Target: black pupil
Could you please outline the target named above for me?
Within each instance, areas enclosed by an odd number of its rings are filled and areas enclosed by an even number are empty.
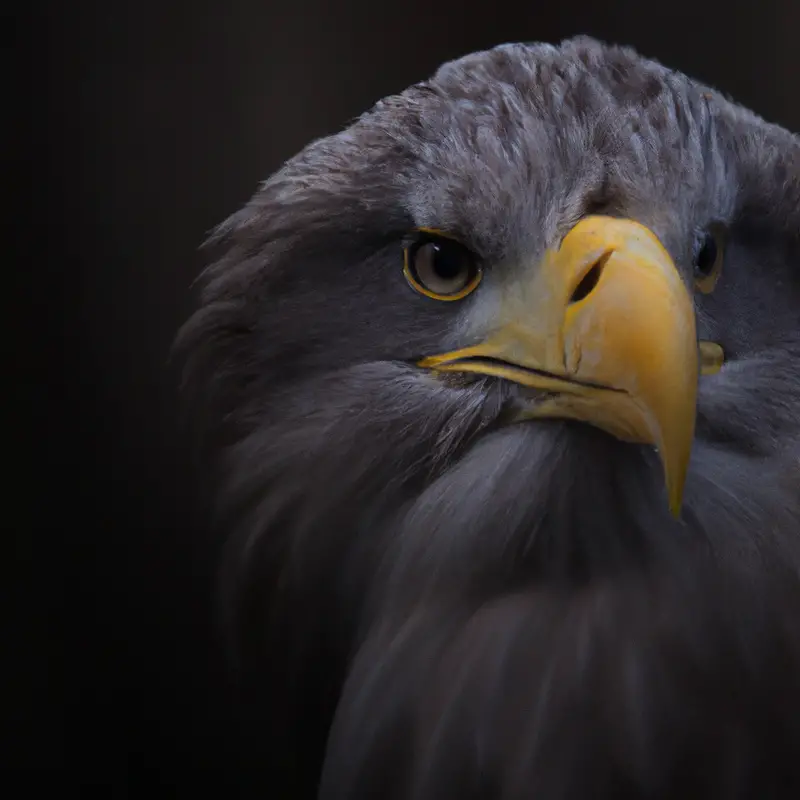
[[[461,251],[455,246],[450,246],[440,243],[434,243],[429,246],[433,247],[432,264],[433,269],[438,276],[444,280],[452,280],[458,277],[463,273],[464,267],[464,261]]]
[[[705,238],[702,246],[697,256],[695,263],[696,271],[701,275],[706,276],[710,274],[713,269],[717,259],[717,247],[716,242],[713,236],[709,234]]]

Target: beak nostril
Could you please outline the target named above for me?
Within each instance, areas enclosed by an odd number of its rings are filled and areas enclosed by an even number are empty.
[[[578,302],[587,297],[596,287],[600,279],[604,267],[611,255],[613,251],[609,250],[602,254],[586,273],[581,280],[575,289],[570,299],[570,304]]]

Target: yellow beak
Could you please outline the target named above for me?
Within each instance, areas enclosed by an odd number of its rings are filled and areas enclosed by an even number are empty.
[[[567,235],[557,250],[549,252],[530,282],[502,296],[499,323],[493,334],[481,344],[423,359],[418,365],[440,371],[469,372],[500,377],[542,391],[542,397],[533,400],[522,417],[576,419],[604,430],[622,440],[656,446],[664,469],[669,507],[678,516],[694,434],[699,364],[694,311],[691,297],[669,255],[651,230],[634,221],[595,216],[582,219]]]

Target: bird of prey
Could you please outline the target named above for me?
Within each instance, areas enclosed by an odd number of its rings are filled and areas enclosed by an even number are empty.
[[[202,301],[178,338],[219,447],[219,498],[226,538],[225,594],[245,684],[254,690],[264,736],[264,767],[296,797],[354,800],[798,798],[800,794],[800,139],[705,86],[627,49],[580,37],[558,45],[508,44],[446,63],[430,78],[380,102],[344,130],[313,142],[282,166],[214,235],[220,254],[203,275]]]

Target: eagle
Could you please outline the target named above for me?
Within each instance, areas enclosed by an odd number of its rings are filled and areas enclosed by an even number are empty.
[[[277,797],[329,800],[635,800],[800,798],[800,138],[705,85],[626,48],[579,36],[558,45],[508,43],[443,64],[431,78],[383,99],[341,131],[312,142],[275,172],[211,237],[218,250],[201,276],[201,297],[177,339],[214,453],[216,522],[224,538],[221,606],[245,697]]]

